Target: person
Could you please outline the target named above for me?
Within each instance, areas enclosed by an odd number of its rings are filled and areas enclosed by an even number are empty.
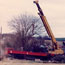
[[[63,40],[63,44],[65,47],[65,42]]]
[[[44,45],[40,45],[40,52],[42,52],[47,53],[48,51],[46,46]]]

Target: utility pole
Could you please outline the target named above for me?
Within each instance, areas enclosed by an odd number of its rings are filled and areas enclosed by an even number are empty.
[[[0,28],[0,41],[2,38],[2,25]]]

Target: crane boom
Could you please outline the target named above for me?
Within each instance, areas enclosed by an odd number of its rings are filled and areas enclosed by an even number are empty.
[[[39,5],[38,1],[34,1],[34,2],[37,6],[39,13],[38,13],[42,21],[47,32],[49,36],[49,38],[50,36],[53,44],[53,47],[54,49],[58,49],[58,45],[55,38],[49,25],[46,19],[46,17],[45,17],[43,12],[42,11],[42,10]]]

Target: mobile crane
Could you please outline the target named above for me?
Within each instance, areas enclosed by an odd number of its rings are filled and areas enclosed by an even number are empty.
[[[46,30],[48,34],[52,41],[52,45],[53,49],[51,52],[50,49],[47,53],[43,52],[37,52],[23,51],[18,51],[13,49],[9,49],[7,50],[7,54],[13,55],[14,57],[23,58],[21,57],[26,58],[24,57],[29,56],[35,59],[36,58],[38,58],[42,60],[48,60],[46,61],[50,60],[57,61],[61,62],[59,61],[65,62],[65,58],[64,51],[60,48],[58,43],[55,38],[49,25],[46,19],[46,17],[45,17],[43,12],[42,11],[42,10],[39,5],[38,0],[34,1],[34,2],[36,5],[38,9],[39,13],[38,13],[41,19]]]
[[[53,51],[49,51],[49,53],[59,54],[63,54],[65,52],[60,48],[59,47],[58,43],[55,38],[49,25],[46,19],[46,17],[45,17],[43,12],[42,11],[42,10],[39,5],[38,0],[34,1],[34,2],[36,5],[38,9],[39,13],[38,13],[41,19],[46,30],[48,34],[51,39],[53,44],[52,43],[53,47]]]

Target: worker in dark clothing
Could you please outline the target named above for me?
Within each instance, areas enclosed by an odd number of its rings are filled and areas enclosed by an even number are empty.
[[[65,42],[63,40],[63,44],[65,47]]]

